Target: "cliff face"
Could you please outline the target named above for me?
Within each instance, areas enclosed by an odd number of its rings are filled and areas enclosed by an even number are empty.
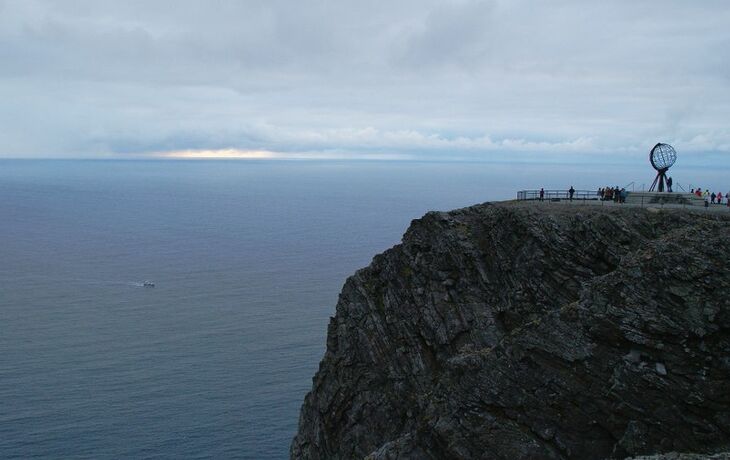
[[[327,350],[301,411],[299,430],[291,446],[292,458],[316,459],[335,458],[602,458],[670,452],[714,452],[730,445],[730,218],[700,212],[505,203],[480,205],[446,213],[430,213],[412,223],[401,244],[374,258],[372,264],[347,280],[328,328]]]

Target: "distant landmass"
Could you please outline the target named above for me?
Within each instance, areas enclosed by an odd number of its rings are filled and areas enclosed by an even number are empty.
[[[730,215],[693,210],[552,205],[509,202],[479,205],[449,212],[432,212],[413,222],[400,244],[381,254],[347,280],[328,328],[327,349],[301,411],[298,432],[291,446],[292,459],[371,458],[596,459],[654,455],[658,458],[727,458],[730,442]]]

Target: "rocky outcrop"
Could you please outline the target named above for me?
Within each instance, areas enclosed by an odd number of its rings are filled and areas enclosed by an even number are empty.
[[[401,244],[374,258],[371,265],[347,279],[328,328],[327,349],[301,411],[299,429],[290,451],[295,459],[495,458],[615,458],[671,452],[715,453],[730,449],[730,217],[691,211],[527,203],[482,204],[446,213],[433,212],[412,223]]]

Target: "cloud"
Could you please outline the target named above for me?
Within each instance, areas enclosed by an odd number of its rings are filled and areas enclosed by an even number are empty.
[[[685,1],[595,2],[559,0],[555,2],[495,1],[309,2],[198,1],[184,0],[155,2],[0,0],[0,157],[62,156],[117,156],[186,151],[265,151],[291,155],[338,156],[398,155],[410,158],[514,158],[514,154],[576,155],[641,155],[657,141],[673,142],[680,153],[730,152],[730,134],[725,124],[730,114],[730,11],[723,1],[708,0],[700,5]]]

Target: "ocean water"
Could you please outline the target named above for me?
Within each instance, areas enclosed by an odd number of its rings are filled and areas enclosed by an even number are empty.
[[[297,425],[299,409],[324,351],[326,328],[346,276],[369,263],[371,257],[397,243],[410,221],[429,210],[445,210],[490,200],[512,198],[520,188],[604,185],[625,178],[625,168],[567,167],[563,165],[519,166],[480,163],[231,161],[61,161],[0,160],[0,458],[285,458]],[[157,283],[153,289],[140,286],[145,279]]]
[[[326,327],[344,279],[376,254],[396,243],[410,221],[429,209],[445,209],[484,201],[485,188],[477,172],[459,171],[459,178],[438,174],[439,168],[417,165],[360,163],[144,161],[0,161],[0,457],[174,458],[189,457],[285,458],[297,425],[298,411],[324,350]],[[139,286],[147,278],[157,283],[154,289]]]

